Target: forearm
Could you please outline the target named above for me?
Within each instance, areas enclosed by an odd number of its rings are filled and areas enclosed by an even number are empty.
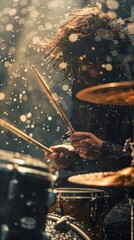
[[[104,141],[101,148],[100,153],[100,155],[103,162],[103,159],[107,159],[109,161],[110,159],[113,163],[114,165],[114,161],[119,162],[117,163],[122,163],[123,160],[126,161],[126,165],[130,164],[131,162],[131,154],[130,150],[126,151],[128,152],[124,154],[123,149],[123,145],[112,143],[108,141]]]
[[[112,143],[108,141],[104,141],[103,143],[100,151],[101,157],[106,157],[118,160],[119,159],[122,157],[123,153],[123,146],[121,145]]]
[[[109,171],[113,169],[120,169],[125,167],[130,166],[131,162],[131,154],[130,149],[125,155],[123,152],[123,147],[122,145],[113,143],[108,141],[104,141],[101,148],[99,153],[98,154],[98,160],[96,157],[96,161],[99,163],[97,164],[101,164],[109,168]],[[85,164],[92,161],[90,160],[81,158],[78,154],[74,154],[73,163],[68,170],[75,171],[78,169],[83,168],[84,164]],[[95,161],[94,159],[93,161]]]

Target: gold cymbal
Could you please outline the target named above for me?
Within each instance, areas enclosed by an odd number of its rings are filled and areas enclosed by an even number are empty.
[[[87,88],[78,92],[76,96],[79,99],[84,101],[91,102],[99,104],[121,105],[134,105],[134,81],[126,81],[128,82],[123,82],[104,84]]]
[[[98,186],[116,187],[133,187],[134,185],[134,169],[133,167],[129,167],[115,172],[98,172],[86,174],[81,174],[69,177],[68,180],[73,183],[85,185],[92,186]]]

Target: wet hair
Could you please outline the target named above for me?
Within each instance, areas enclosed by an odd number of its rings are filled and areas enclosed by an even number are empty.
[[[115,75],[118,71],[124,76],[124,71],[121,62],[123,57],[126,52],[127,54],[128,41],[127,37],[123,28],[123,20],[119,19],[113,19],[109,12],[105,12],[99,7],[86,7],[79,10],[74,11],[67,21],[60,26],[52,40],[44,44],[43,48],[45,49],[50,48],[49,56],[54,60],[54,66],[55,66],[63,70],[67,78],[68,77],[75,78],[79,76],[81,72],[85,74],[88,67],[94,66],[93,69],[97,69],[100,73],[102,69],[104,74],[108,75],[109,73]],[[106,68],[106,66],[111,66],[111,70]]]

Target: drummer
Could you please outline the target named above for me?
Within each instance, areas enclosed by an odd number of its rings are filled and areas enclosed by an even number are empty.
[[[109,12],[104,12],[99,5],[95,7],[87,7],[74,12],[68,20],[61,26],[52,40],[48,43],[44,44],[44,48],[50,48],[52,58],[54,62],[58,67],[72,83],[72,96],[73,106],[71,119],[71,123],[75,131],[70,135],[69,140],[63,145],[51,146],[52,153],[45,156],[50,159],[54,166],[62,175],[64,181],[59,181],[59,186],[74,186],[66,180],[68,176],[80,173],[100,172],[109,171],[114,171],[130,166],[131,158],[129,149],[127,157],[123,156],[123,147],[126,139],[132,138],[132,110],[130,106],[117,106],[101,104],[89,103],[76,99],[76,93],[85,88],[97,85],[113,82],[118,82],[132,80],[129,74],[130,72],[126,71],[128,64],[124,64],[124,60],[131,51],[131,44],[124,30],[125,22],[120,19],[113,19],[114,15]],[[110,202],[111,206],[123,199],[124,195],[123,191],[112,189],[110,197]],[[117,237],[114,233],[114,239],[128,239],[121,231],[122,236]],[[113,239],[112,232],[107,239]],[[118,227],[116,233],[118,234]],[[63,175],[63,169],[65,170]]]

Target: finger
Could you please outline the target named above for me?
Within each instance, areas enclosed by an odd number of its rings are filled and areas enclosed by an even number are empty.
[[[59,153],[53,153],[47,156],[46,157],[47,160],[53,161],[57,160],[60,156]]]
[[[88,132],[75,132],[71,135],[70,139],[73,140],[81,140],[85,138],[90,138],[94,135],[92,133]]]
[[[54,146],[51,146],[50,149],[52,152],[58,152],[58,147]]]
[[[61,152],[60,157],[60,158],[54,160],[53,163],[54,167],[58,170],[65,168],[69,166],[70,160],[68,159],[68,155],[66,158],[64,155],[64,158]]]
[[[95,142],[90,138],[85,138],[84,140],[83,138],[83,143],[87,143],[89,145],[93,147],[94,145],[95,147]]]
[[[85,147],[76,147],[74,148],[75,152],[80,153],[84,153],[84,154],[88,152],[89,148],[87,146]]]
[[[94,141],[92,139],[86,138],[88,139],[84,139],[77,141],[72,141],[72,143],[71,143],[73,147],[84,147],[82,148],[86,147],[84,148],[89,147],[93,147],[94,145]]]
[[[88,157],[86,153],[81,153],[78,155],[82,158],[87,158],[89,160],[94,160],[95,159],[94,156],[90,155],[92,156],[88,155]]]
[[[79,141],[74,141],[73,140],[72,145],[75,149],[75,147],[87,148],[88,144],[88,143],[81,141],[83,142]]]
[[[50,147],[50,149],[52,152],[59,153],[63,152],[65,149],[64,147],[55,146],[51,146],[53,147]]]

